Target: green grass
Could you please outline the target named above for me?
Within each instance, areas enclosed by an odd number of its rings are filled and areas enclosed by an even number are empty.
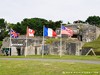
[[[58,55],[44,55],[43,59],[44,58],[51,59],[66,59],[64,60],[70,59],[83,60],[100,60],[100,56],[82,56],[68,55],[64,55],[61,57]],[[1,54],[0,58],[42,58],[42,56],[40,55],[30,55],[29,57],[29,55],[25,57],[26,56],[2,56]]]
[[[0,41],[0,47],[2,45],[2,41]]]
[[[100,52],[100,37],[97,37],[99,38],[91,42],[85,43],[83,47],[85,48],[86,47],[92,47],[93,48],[95,52]]]
[[[75,63],[69,62],[71,63],[65,62],[47,62],[41,61],[25,60],[0,60],[0,75],[100,75],[100,64],[89,64],[79,63]]]

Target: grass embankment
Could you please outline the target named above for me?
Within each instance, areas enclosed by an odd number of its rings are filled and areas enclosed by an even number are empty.
[[[99,74],[100,70],[100,64],[87,64],[79,63],[75,63],[69,62],[71,63],[65,62],[47,62],[41,61],[25,60],[0,60],[0,75],[99,75],[100,73]]]
[[[83,47],[85,48],[86,47],[92,47],[93,48],[95,52],[100,54],[100,37],[97,37],[99,38],[91,42],[85,43]]]

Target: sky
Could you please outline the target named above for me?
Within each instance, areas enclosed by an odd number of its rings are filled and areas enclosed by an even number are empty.
[[[14,23],[20,22],[25,18],[35,18],[35,17],[39,18],[43,18],[47,20],[51,20],[56,21],[62,20],[64,24],[65,23],[69,22],[72,23],[72,22],[77,20],[81,20],[85,21],[89,16],[100,16],[100,0],[0,0],[0,18],[4,18],[7,22]]]

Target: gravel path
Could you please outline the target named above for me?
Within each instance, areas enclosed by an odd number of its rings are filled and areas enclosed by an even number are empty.
[[[44,61],[57,62],[74,62],[72,63],[77,62],[81,63],[94,64],[100,64],[100,61],[90,60],[74,60],[70,59],[72,60],[60,59],[52,59],[40,58],[0,58],[0,60],[31,60]]]

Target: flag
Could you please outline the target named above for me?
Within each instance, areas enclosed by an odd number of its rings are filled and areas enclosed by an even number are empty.
[[[35,37],[34,36],[35,31],[34,30],[27,27],[27,36]]]
[[[65,34],[69,36],[73,36],[73,30],[68,28],[64,26],[62,26],[61,29],[61,34]]]
[[[52,37],[56,37],[57,36],[56,32],[52,29],[50,28],[44,27],[44,36]]]
[[[17,38],[19,35],[19,33],[18,33],[12,29],[11,28],[10,33],[11,38]]]

